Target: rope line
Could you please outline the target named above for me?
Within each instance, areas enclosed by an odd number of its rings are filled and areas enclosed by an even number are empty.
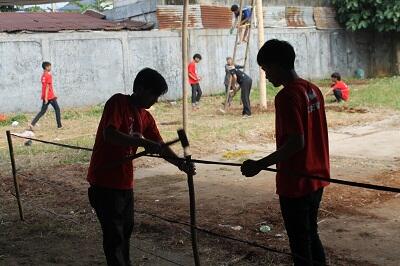
[[[305,178],[333,183],[355,187],[364,188],[374,190],[396,193],[400,193],[400,188],[380,185],[350,181],[338,179],[330,178],[329,179],[317,176],[304,174],[300,173],[294,173],[290,171],[286,171],[269,168],[264,168],[263,170],[276,173],[282,172],[291,175],[301,176]],[[19,138],[27,139],[47,144],[68,148],[80,150],[93,151],[93,149],[71,145],[64,144],[47,141],[34,138],[20,136],[13,133],[10,134]],[[190,159],[190,161],[195,163],[211,165],[218,165],[238,167],[242,166],[242,163],[221,162],[206,160],[194,159]],[[167,159],[171,159],[185,161],[189,160],[185,158],[175,157],[171,157],[156,155],[146,154],[145,157],[149,157]]]

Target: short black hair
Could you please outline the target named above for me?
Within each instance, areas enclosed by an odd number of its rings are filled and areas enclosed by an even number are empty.
[[[239,9],[238,5],[235,4],[231,6],[231,11],[234,12],[238,11]]]
[[[267,65],[273,63],[278,65],[282,67],[287,70],[290,70],[294,69],[294,64],[296,55],[293,46],[288,42],[276,39],[271,39],[264,44],[259,51],[257,57],[257,63],[260,65]]]
[[[51,63],[46,61],[45,60],[42,64],[42,67],[44,71],[48,66],[51,66]]]
[[[143,68],[136,76],[133,86],[133,92],[135,92],[137,88],[141,87],[141,88],[150,90],[156,95],[160,96],[164,94],[168,91],[168,86],[166,81],[162,75],[160,73],[153,69],[149,68]]]
[[[197,53],[193,55],[193,59],[199,58],[197,59],[202,60],[202,56],[199,54]]]
[[[331,78],[335,78],[339,81],[341,81],[341,77],[340,73],[336,72],[335,72],[331,74]]]

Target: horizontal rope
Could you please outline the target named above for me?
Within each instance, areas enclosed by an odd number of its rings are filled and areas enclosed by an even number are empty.
[[[305,178],[323,181],[333,183],[355,187],[364,188],[373,190],[389,192],[396,193],[400,193],[400,188],[380,185],[350,181],[338,179],[330,178],[329,179],[317,176],[309,175],[300,173],[296,173],[288,171],[279,170],[271,168],[266,168],[262,170],[278,173],[282,172],[290,175],[301,176]],[[19,138],[27,139],[47,144],[68,148],[82,150],[91,151],[93,150],[89,148],[76,146],[58,143],[32,138],[20,136],[13,133],[11,135],[15,136]],[[226,166],[239,167],[243,165],[241,163],[223,162],[195,159],[191,158],[190,161],[194,163],[213,165],[221,165]],[[177,157],[169,157],[157,155],[153,155],[147,154],[146,157],[150,157],[166,159],[172,159],[177,160],[186,161],[189,159]],[[126,159],[124,157],[121,161]]]

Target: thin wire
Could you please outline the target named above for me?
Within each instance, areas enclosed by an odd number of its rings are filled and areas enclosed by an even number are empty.
[[[144,250],[134,245],[132,245],[133,247],[134,248],[146,254],[148,254],[155,257],[168,262],[172,264],[182,266],[186,266],[184,265],[179,263],[171,260],[162,256],[155,254],[149,251]]]

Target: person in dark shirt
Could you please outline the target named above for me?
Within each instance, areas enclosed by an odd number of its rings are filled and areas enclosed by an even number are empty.
[[[230,65],[232,66],[229,66],[229,73],[231,74],[232,78],[232,82],[236,83],[236,82],[240,85],[241,93],[241,100],[243,105],[243,109],[242,114],[244,119],[251,117],[251,116],[250,94],[252,85],[252,80],[249,76],[239,69],[234,65]]]
[[[238,5],[235,4],[231,6],[231,10],[234,15],[235,18],[230,32],[232,33],[234,28],[237,27],[239,31],[239,35],[240,37],[238,45],[242,42],[246,43],[249,39],[249,35],[250,31],[249,31],[252,15],[252,7],[248,6],[242,9],[242,13],[241,18],[239,18],[240,14],[240,10]]]
[[[233,85],[235,85],[231,80],[232,76],[230,72],[230,68],[233,64],[237,69],[243,69],[243,66],[238,65],[234,65],[233,63],[233,59],[232,57],[228,57],[226,58],[225,73],[225,77],[224,81],[225,89],[225,93],[230,93],[228,92],[236,86]],[[231,88],[228,87],[231,86]]]

